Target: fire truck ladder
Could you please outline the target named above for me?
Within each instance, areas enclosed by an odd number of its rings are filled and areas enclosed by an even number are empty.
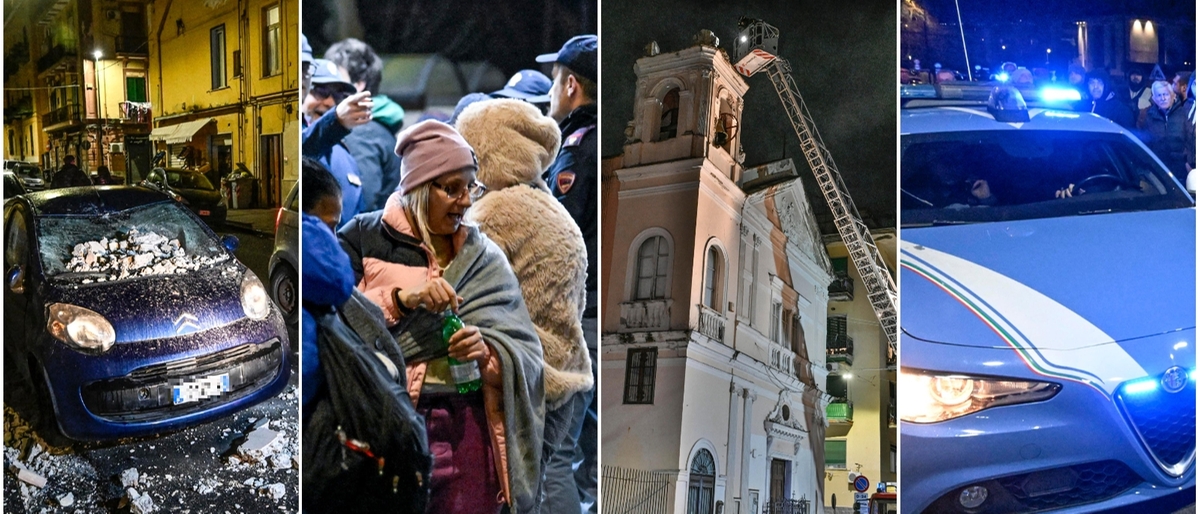
[[[892,352],[896,352],[897,330],[897,287],[866,226],[863,222],[829,152],[823,143],[793,79],[790,64],[776,55],[778,29],[760,20],[743,19],[739,25],[743,28],[737,43],[737,53],[741,58],[735,68],[747,78],[766,69],[797,136],[806,159],[815,176],[818,185],[832,213],[835,225],[848,252],[865,285],[871,305],[883,329]]]

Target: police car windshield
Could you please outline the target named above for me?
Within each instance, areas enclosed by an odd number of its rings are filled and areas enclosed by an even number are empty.
[[[903,226],[984,222],[1188,207],[1194,204],[1177,182],[1148,152],[1124,135],[1092,132],[996,130],[990,131],[949,132],[905,135],[902,139],[901,186],[901,221]]]

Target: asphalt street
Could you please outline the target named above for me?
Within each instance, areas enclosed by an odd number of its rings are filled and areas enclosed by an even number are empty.
[[[242,512],[295,512],[299,510],[298,361],[297,326],[288,329],[292,353],[292,372],[288,387],[276,397],[238,413],[208,423],[159,436],[102,443],[77,443],[67,446],[48,446],[13,408],[4,407],[5,451],[4,511],[10,513],[43,512],[144,512],[145,500],[129,501],[133,498],[149,495],[155,512],[237,513]],[[232,234],[240,240],[236,255],[266,283],[269,258],[273,248],[273,239],[231,228],[219,235]],[[278,434],[276,443],[264,454],[247,456],[243,447],[249,433],[262,426]],[[9,467],[15,463],[47,479],[45,487],[40,488],[21,482]],[[137,469],[137,483],[131,483],[131,469]]]

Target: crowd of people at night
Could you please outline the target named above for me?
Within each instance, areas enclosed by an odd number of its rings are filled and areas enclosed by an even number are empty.
[[[900,84],[1010,84],[1021,90],[1039,90],[1045,87],[1057,87],[1078,92],[1078,101],[1068,100],[1055,107],[1093,113],[1108,119],[1133,133],[1146,144],[1181,182],[1195,166],[1196,120],[1196,91],[1194,70],[1181,70],[1169,75],[1158,64],[1151,66],[1135,64],[1127,66],[1123,73],[1102,67],[1089,70],[1077,63],[1070,64],[1064,74],[1039,67],[1028,68],[1012,62],[1004,62],[994,70],[977,66],[969,76],[935,63],[932,70],[922,69],[920,59],[912,59],[912,66],[900,68]]]
[[[348,431],[353,421],[321,422],[322,413],[343,411],[325,406],[344,393],[343,362],[326,359],[334,339],[347,337],[376,353],[390,372],[384,382],[415,409],[414,423],[433,462],[427,476],[417,478],[428,497],[396,499],[397,504],[425,505],[424,512],[453,513],[596,512],[597,212],[597,36],[581,34],[512,76],[503,89],[466,95],[449,117],[428,111],[420,121],[405,127],[403,107],[379,92],[383,62],[370,46],[354,38],[336,42],[318,59],[302,35],[303,86],[302,247],[303,258],[302,411],[307,460],[309,441],[332,441],[341,448],[340,462],[305,462],[305,511],[324,504],[318,496],[340,494],[329,481],[319,483],[309,469],[338,471],[348,451],[378,459],[379,475],[385,475],[384,441],[366,441]],[[333,313],[353,331],[351,337],[327,327]],[[377,494],[381,497],[402,489],[397,476],[395,486]],[[548,64],[550,77],[535,69]],[[378,498],[359,497],[366,506]]]

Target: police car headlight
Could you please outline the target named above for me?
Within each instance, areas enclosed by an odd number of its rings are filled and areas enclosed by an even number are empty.
[[[100,314],[85,308],[63,303],[55,303],[48,306],[47,330],[52,336],[63,342],[84,350],[102,353],[108,350],[115,343],[115,331],[112,325]]]
[[[1053,397],[1062,387],[1058,384],[1045,382],[997,379],[951,374],[939,374],[902,369],[899,376],[898,390],[903,391],[898,404],[900,418],[904,421],[916,423],[933,423],[960,417],[992,407],[1040,401]]]
[[[244,312],[246,316],[252,319],[259,320],[265,319],[268,315],[270,302],[266,291],[260,280],[251,272],[247,270],[243,278],[241,286],[241,300]]]

